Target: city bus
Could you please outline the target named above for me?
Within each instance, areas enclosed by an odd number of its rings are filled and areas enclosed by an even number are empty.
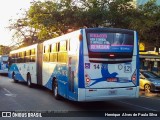
[[[8,67],[9,65],[8,64],[9,60],[8,62],[9,58],[8,55],[0,55],[0,74],[7,74],[8,72]]]
[[[103,101],[111,99],[124,98],[137,98],[139,95],[139,67],[138,36],[136,31],[132,30],[116,28],[87,28],[83,29],[80,29],[55,38],[36,44],[29,46],[16,50],[10,52],[10,55],[12,63],[9,70],[9,77],[16,81],[25,81],[30,87],[34,84],[40,85],[45,87],[52,91],[55,99],[59,99],[62,97],[74,101]]]

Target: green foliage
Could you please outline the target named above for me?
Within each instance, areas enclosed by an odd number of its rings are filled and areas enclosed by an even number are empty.
[[[129,28],[130,22],[132,21],[135,10],[135,8],[133,4],[130,2],[133,0],[114,0],[109,4],[108,19],[107,17],[109,24],[110,22],[111,26],[115,27],[124,28]]]
[[[155,43],[156,45],[160,45],[159,41],[160,37],[159,33],[160,27],[160,7],[156,4],[156,0],[151,0],[144,5],[136,7],[132,4],[133,0],[55,0],[57,1],[33,2],[29,9],[26,13],[25,17],[18,20],[12,25],[12,29],[16,30],[18,36],[25,36],[23,37],[18,37],[23,39],[24,42],[31,41],[27,43],[32,44],[33,40],[37,42],[43,41],[66,33],[70,31],[70,30],[74,30],[85,27],[115,27],[129,29],[133,29],[138,31],[140,40],[143,41]],[[24,28],[28,27],[30,31],[30,38],[24,33]]]
[[[144,5],[139,6],[136,10],[136,15],[132,21],[130,25],[132,27],[130,28],[136,29],[139,33],[139,37],[141,41],[145,42],[150,44],[150,46],[160,46],[160,40],[159,42],[160,36],[158,31],[160,30],[160,6],[156,5],[156,0],[151,0]]]

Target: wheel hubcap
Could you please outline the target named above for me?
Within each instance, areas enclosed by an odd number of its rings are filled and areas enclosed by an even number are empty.
[[[150,86],[149,85],[145,85],[145,90],[146,92],[150,92]]]

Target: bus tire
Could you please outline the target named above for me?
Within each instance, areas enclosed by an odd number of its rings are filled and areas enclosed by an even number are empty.
[[[52,90],[54,97],[56,100],[60,100],[60,95],[58,93],[58,85],[56,81],[54,81],[52,86]]]
[[[28,87],[32,87],[31,77],[30,74],[27,74],[27,85]]]
[[[17,79],[16,81],[15,74],[15,73],[13,73],[12,76],[13,81],[16,83],[19,81]]]

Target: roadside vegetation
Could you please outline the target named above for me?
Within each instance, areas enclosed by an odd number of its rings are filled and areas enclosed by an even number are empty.
[[[156,5],[156,0],[151,0],[144,5],[137,6],[130,0],[50,0],[43,2],[37,1],[39,2],[32,2],[29,10],[23,12],[23,14],[21,18],[14,20],[11,19],[9,29],[14,32],[13,40],[18,41],[19,46],[25,46],[44,41],[45,40],[50,39],[55,37],[80,28],[89,27],[115,27],[129,29],[133,29],[138,31],[139,35],[140,42],[144,42],[154,46],[160,46],[160,33],[159,35],[160,27],[160,6]]]

